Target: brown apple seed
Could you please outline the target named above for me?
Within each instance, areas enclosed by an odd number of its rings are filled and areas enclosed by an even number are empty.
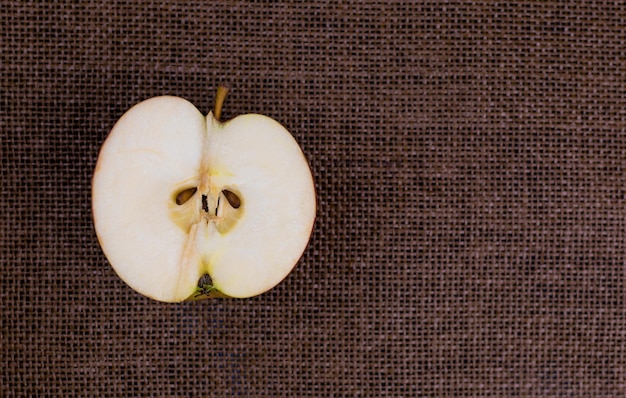
[[[175,200],[177,205],[181,205],[185,203],[194,195],[197,190],[197,188],[196,187],[192,187],[184,190],[178,193]]]
[[[238,209],[241,205],[241,201],[238,195],[237,195],[231,191],[227,190],[223,190],[222,192],[229,203],[234,209]]]

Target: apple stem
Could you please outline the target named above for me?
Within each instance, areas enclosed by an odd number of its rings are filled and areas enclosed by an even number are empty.
[[[226,86],[221,85],[217,87],[217,91],[214,109],[214,116],[217,121],[220,121],[221,113],[223,104],[225,100],[227,94],[229,90]]]

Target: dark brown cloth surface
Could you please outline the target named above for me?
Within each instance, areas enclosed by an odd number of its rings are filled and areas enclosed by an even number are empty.
[[[2,198],[1,261],[2,357],[1,396],[381,396],[626,397],[626,5],[612,1],[434,1],[430,2],[362,1],[325,2],[143,1],[56,2],[1,0],[1,126]],[[248,300],[217,300],[180,304],[162,304],[136,294],[117,277],[100,250],[90,216],[90,180],[100,145],[117,119],[132,105],[149,97],[166,94],[187,98],[205,112],[211,108],[218,83],[231,85],[223,118],[251,112],[266,114],[282,122],[301,143],[313,169],[319,198],[318,218],[310,246],[292,274],[270,293]]]

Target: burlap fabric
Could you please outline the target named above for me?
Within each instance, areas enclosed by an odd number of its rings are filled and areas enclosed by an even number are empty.
[[[49,2],[1,0],[1,92],[2,226],[1,230],[2,396],[229,396],[552,397],[624,397],[626,393],[626,5],[620,1],[433,1],[332,1],[326,2],[142,1]],[[223,117],[253,112],[274,116],[292,131],[311,162],[319,197],[319,214],[311,243],[295,271],[273,291],[249,300],[217,300],[173,305],[154,302],[132,291],[113,273],[97,243],[90,214],[90,179],[100,145],[116,120],[132,105],[151,96],[170,94],[187,98],[204,111],[211,109],[217,84],[230,84]]]

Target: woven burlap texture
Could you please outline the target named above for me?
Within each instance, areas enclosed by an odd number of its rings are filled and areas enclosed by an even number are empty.
[[[626,390],[626,5],[612,1],[330,1],[324,2],[148,1],[1,1],[1,222],[2,396],[229,396],[552,397],[624,397]],[[232,87],[222,115],[227,119],[243,113],[261,113],[279,120],[294,134],[312,166],[318,195],[318,217],[310,245],[294,271],[275,290],[247,300],[217,300],[180,304],[157,303],[134,292],[117,277],[100,249],[91,221],[91,177],[100,146],[116,120],[133,105],[146,98],[167,94],[187,98],[205,112],[212,108],[216,86],[222,82]]]

